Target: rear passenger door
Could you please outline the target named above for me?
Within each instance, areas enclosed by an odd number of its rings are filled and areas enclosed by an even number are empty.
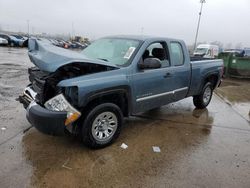
[[[191,72],[190,70],[189,55],[185,49],[187,49],[186,48],[183,43],[176,41],[170,41],[169,48],[170,54],[171,66],[173,71],[173,75],[174,85],[173,83],[174,99],[176,101],[185,98],[189,89]]]

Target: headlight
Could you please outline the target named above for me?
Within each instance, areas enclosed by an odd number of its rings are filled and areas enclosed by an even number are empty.
[[[44,104],[47,109],[49,110],[56,111],[63,111],[67,112],[67,118],[65,122],[65,125],[68,125],[73,122],[77,120],[81,115],[82,114],[78,111],[71,105],[69,103],[65,98],[63,95],[64,94],[60,94],[54,97],[49,100]]]

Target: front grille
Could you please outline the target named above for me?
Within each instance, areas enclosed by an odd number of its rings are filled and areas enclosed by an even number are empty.
[[[33,82],[32,83],[33,89],[38,93],[43,93],[44,91],[45,84],[45,80],[40,80],[36,78],[35,78]]]
[[[41,103],[39,104],[44,104],[45,100],[46,81],[45,79],[50,74],[48,73],[40,70],[36,67],[33,67],[28,69],[29,75],[29,79],[32,85],[32,87],[37,94],[36,97],[36,102]]]

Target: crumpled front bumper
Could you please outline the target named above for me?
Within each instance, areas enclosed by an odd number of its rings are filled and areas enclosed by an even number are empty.
[[[65,126],[64,124],[67,117],[67,112],[57,112],[48,110],[45,108],[34,102],[33,102],[28,106],[26,116],[28,120],[31,124],[32,125],[41,132],[46,134],[55,135],[64,135],[65,133]]]
[[[35,99],[36,94],[31,87],[32,86],[28,86],[24,91],[22,95],[19,96],[19,100],[24,106],[27,112],[26,111],[26,116],[29,122],[38,130],[43,133],[53,135],[64,135],[66,126],[65,125],[65,121],[67,117],[67,112],[62,112],[52,111],[45,108],[38,104],[34,101]]]

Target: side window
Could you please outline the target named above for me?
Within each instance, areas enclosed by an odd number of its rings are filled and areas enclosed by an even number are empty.
[[[171,61],[174,66],[179,66],[184,64],[184,56],[181,44],[177,42],[171,42],[170,44],[171,54],[172,52],[172,57]]]
[[[212,56],[212,52],[210,48],[207,53],[207,55]]]
[[[143,60],[147,58],[157,58],[161,61],[162,67],[165,67],[170,66],[169,55],[168,51],[166,50],[167,48],[167,44],[164,42],[157,42],[150,44],[146,50],[145,51],[142,57]]]

